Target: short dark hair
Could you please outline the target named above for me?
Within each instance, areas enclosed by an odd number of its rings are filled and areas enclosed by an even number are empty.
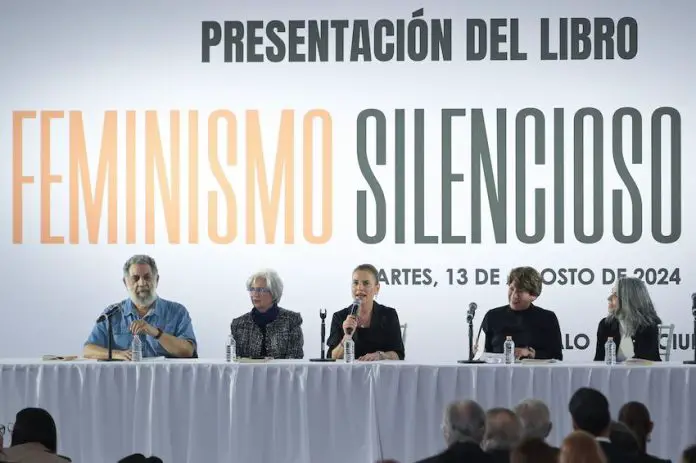
[[[518,267],[511,270],[508,276],[507,285],[514,283],[519,291],[526,291],[531,295],[537,297],[541,294],[543,281],[539,272],[532,267],[527,266],[525,267]]]
[[[365,263],[366,264],[361,264],[356,267],[353,271],[352,273],[354,273],[358,271],[366,271],[370,273],[374,278],[376,283],[379,283],[379,273],[377,269],[374,265]]]
[[[40,408],[25,408],[17,413],[11,437],[12,446],[28,443],[39,443],[54,454],[57,452],[57,431],[55,421],[48,411]]]
[[[683,451],[681,459],[681,463],[696,463],[696,445],[692,445]]]
[[[598,436],[608,428],[611,422],[608,399],[599,391],[592,388],[584,387],[577,390],[570,399],[569,406],[569,411],[573,420],[578,428],[595,436]]]
[[[650,414],[646,406],[642,402],[631,401],[633,402],[628,402],[622,406],[619,412],[618,420],[624,424],[635,433],[635,434],[642,442],[644,444],[650,431],[650,425],[651,419]]]
[[[553,463],[557,462],[558,456],[558,451],[539,438],[531,438],[523,441],[513,450],[510,456],[510,463]]]

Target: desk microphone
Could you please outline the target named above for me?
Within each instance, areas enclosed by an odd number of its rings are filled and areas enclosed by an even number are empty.
[[[474,301],[469,304],[469,309],[467,313],[467,323],[471,323],[472,322],[475,315],[475,313],[477,309],[477,305]]]
[[[693,331],[692,335],[696,338],[696,293],[691,294],[692,304],[693,327]],[[687,360],[683,362],[684,364],[691,365],[696,365],[696,348],[694,351],[694,359],[692,360]],[[672,340],[668,340],[669,343]]]
[[[102,322],[106,320],[112,316],[120,309],[121,305],[120,303],[116,303],[109,306],[102,315],[100,315],[96,321],[98,323]]]
[[[113,337],[113,327],[111,317],[117,312],[121,309],[121,303],[116,303],[109,306],[101,316],[97,319],[97,323],[105,321],[107,322],[107,349],[108,353],[106,359],[102,359],[99,361],[120,361],[120,359],[115,359],[113,356],[113,346],[114,342]]]

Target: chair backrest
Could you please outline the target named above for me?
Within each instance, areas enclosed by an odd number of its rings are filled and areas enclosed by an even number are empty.
[[[673,324],[662,324],[658,326],[658,344],[661,357],[665,362],[670,360],[671,349],[673,341],[673,336],[675,325]],[[665,343],[663,349],[663,338],[666,338]]]
[[[406,323],[400,325],[402,333],[402,341],[405,346],[406,343],[406,337],[408,324]]]

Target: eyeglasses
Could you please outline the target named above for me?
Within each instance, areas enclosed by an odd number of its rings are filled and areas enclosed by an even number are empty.
[[[252,287],[247,290],[251,293],[267,294],[271,292],[269,288],[263,287],[256,288]]]

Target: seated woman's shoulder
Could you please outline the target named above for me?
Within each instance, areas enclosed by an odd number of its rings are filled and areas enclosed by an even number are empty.
[[[285,308],[279,307],[279,316],[282,316],[289,319],[293,321],[297,321],[301,322],[302,320],[302,316],[299,312],[286,309]]]

